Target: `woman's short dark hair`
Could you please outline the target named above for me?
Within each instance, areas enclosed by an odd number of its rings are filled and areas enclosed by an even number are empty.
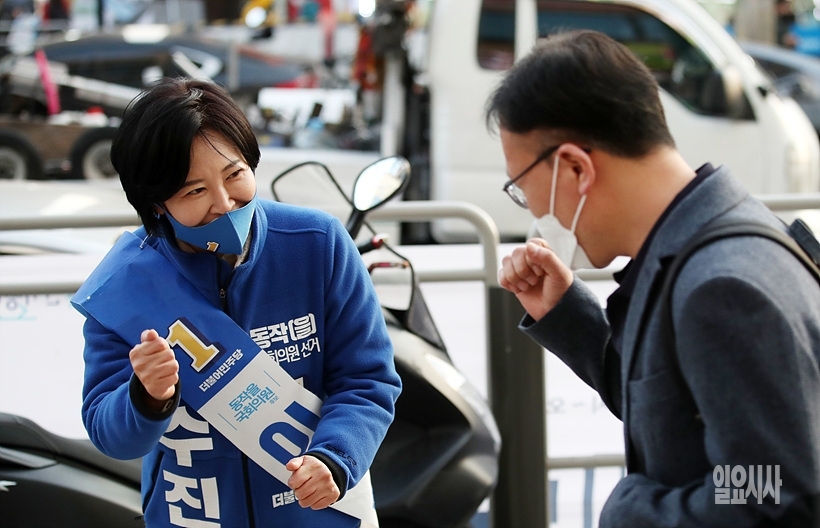
[[[526,133],[536,130],[553,131],[567,139],[625,157],[639,157],[662,145],[674,146],[674,141],[668,129],[659,96],[657,83],[649,70],[628,48],[602,33],[589,30],[558,32],[539,42],[529,54],[514,65],[488,100],[485,119],[489,128],[495,125],[514,133]]]
[[[250,168],[255,171],[260,158],[258,142],[246,115],[223,87],[210,81],[185,78],[165,78],[144,91],[129,104],[111,146],[111,161],[119,176],[128,201],[134,207],[146,229],[153,234],[163,235],[163,225],[155,214],[155,204],[161,204],[176,193],[183,185],[189,172],[191,149],[194,138],[206,132],[219,133],[236,146]]]

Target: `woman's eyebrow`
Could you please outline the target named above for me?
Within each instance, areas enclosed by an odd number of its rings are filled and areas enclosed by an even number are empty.
[[[199,184],[203,182],[205,180],[200,178],[201,179],[195,179],[184,182],[180,189],[184,189],[185,188],[194,186]]]
[[[238,158],[234,160],[229,160],[228,164],[224,167],[223,167],[222,171],[228,170],[234,167],[239,166],[242,161],[242,160]]]

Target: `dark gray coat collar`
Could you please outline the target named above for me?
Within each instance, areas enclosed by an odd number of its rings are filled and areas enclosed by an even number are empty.
[[[750,198],[749,192],[732,177],[727,168],[720,166],[715,172],[696,187],[665,216],[645,250],[645,257],[638,271],[637,279],[631,299],[625,322],[622,350],[622,387],[626,388],[634,360],[637,336],[645,311],[651,308],[654,301],[650,296],[654,283],[660,278],[664,263],[668,262],[698,230],[711,221],[733,209],[742,202]]]

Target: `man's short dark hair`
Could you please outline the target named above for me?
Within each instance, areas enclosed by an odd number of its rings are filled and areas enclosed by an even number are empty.
[[[668,129],[659,96],[657,82],[649,70],[628,48],[602,33],[590,29],[555,33],[539,42],[529,54],[514,65],[488,100],[486,114],[488,128],[495,125],[514,133],[527,133],[538,129],[556,133],[564,139],[626,157],[641,157],[661,145],[674,146],[674,141]]]
[[[260,157],[258,142],[245,114],[223,87],[210,81],[185,78],[166,78],[151,86],[131,102],[113,139],[111,149],[111,161],[118,174],[127,198],[138,214],[143,224],[150,233],[163,235],[163,225],[155,215],[155,204],[161,204],[176,193],[183,185],[189,172],[191,149],[194,138],[206,132],[220,133],[230,142],[234,143],[252,171],[256,170]]]

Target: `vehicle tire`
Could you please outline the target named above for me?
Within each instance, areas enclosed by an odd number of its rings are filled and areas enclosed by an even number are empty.
[[[0,179],[43,179],[45,172],[43,160],[32,143],[21,134],[13,130],[0,130]]]
[[[110,161],[110,149],[113,137],[117,129],[116,127],[101,127],[89,129],[79,136],[72,147],[69,158],[71,164],[70,179],[81,179],[96,180],[116,178],[117,174]]]

